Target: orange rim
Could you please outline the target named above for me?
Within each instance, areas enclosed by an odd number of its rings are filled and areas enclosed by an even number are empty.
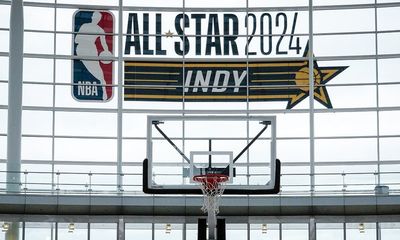
[[[221,174],[207,174],[203,175],[197,175],[193,177],[193,181],[203,184],[207,184],[207,186],[212,186],[217,183],[221,183],[225,182],[229,180],[229,176]]]

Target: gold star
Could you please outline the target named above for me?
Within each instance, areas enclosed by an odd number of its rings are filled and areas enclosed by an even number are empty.
[[[169,30],[168,32],[165,32],[165,35],[167,38],[170,37],[172,38],[174,33]]]

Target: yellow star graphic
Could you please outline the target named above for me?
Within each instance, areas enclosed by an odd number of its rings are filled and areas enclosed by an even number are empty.
[[[168,30],[168,32],[165,32],[165,37],[167,38],[171,37],[169,38],[172,38],[174,33],[172,32],[170,31],[172,30]]]
[[[315,61],[314,66],[314,99],[316,100],[328,108],[333,108],[329,98],[328,93],[326,89],[326,83],[348,67],[319,67]],[[309,87],[308,78],[309,72],[308,63],[304,61],[304,67],[300,68],[296,74],[294,80],[296,84],[301,91],[298,95],[291,96],[288,104],[289,108],[291,108],[298,103],[308,96],[309,92]]]

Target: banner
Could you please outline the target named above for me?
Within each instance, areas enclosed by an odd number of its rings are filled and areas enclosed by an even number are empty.
[[[73,43],[73,55],[77,58],[73,60],[72,69],[72,94],[75,99],[81,101],[98,101],[102,102],[109,101],[113,96],[113,90],[112,85],[114,81],[113,70],[113,61],[107,60],[95,60],[89,58],[102,57],[112,57],[114,54],[114,40],[113,36],[114,28],[114,18],[110,11],[98,11],[80,10],[74,13],[74,32],[72,41]]]
[[[309,74],[308,61],[248,62],[193,62],[184,63],[180,62],[140,61],[125,61],[125,87],[124,94],[125,100],[154,101],[180,101],[184,100],[189,102],[198,101],[208,102],[213,101],[225,102],[234,101],[247,101],[247,94],[250,101],[287,101],[287,109],[291,109],[309,95]],[[325,84],[348,67],[320,67],[314,61],[314,99],[328,108],[333,108],[331,103]]]

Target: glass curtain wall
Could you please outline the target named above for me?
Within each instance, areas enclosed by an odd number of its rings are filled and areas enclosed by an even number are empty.
[[[125,240],[138,239],[180,239],[184,240],[197,238],[197,232],[196,224],[190,223],[144,223],[125,223],[125,230],[118,228],[125,233],[121,235],[118,232],[117,223],[107,222],[109,223],[77,223],[72,221],[67,223],[59,222],[28,222],[20,223],[20,230],[19,239],[23,240],[28,239],[33,240],[44,239],[48,240],[69,239],[97,239],[101,238],[113,239],[117,239],[117,236],[125,236]],[[268,220],[266,224],[258,221],[249,224],[245,223],[227,223],[227,239],[237,239],[264,240],[269,239],[273,240],[292,239],[307,239],[312,235],[316,234],[316,239],[372,239],[393,240],[398,238],[399,222],[346,222],[317,222],[315,232],[311,232],[306,222],[296,222],[272,223]],[[7,231],[3,224],[11,222],[1,222],[3,231],[0,234],[0,239],[5,239]]]
[[[372,191],[376,185],[387,185],[392,190],[399,190],[400,157],[397,147],[400,142],[400,103],[397,96],[399,85],[397,70],[400,65],[400,49],[397,44],[400,37],[400,22],[394,20],[400,13],[400,2],[393,0],[371,0],[329,1],[325,0],[271,1],[242,0],[218,1],[179,0],[159,1],[104,0],[100,1],[39,0],[24,2],[24,53],[22,139],[22,177],[24,189],[28,191],[125,191],[141,191],[142,162],[146,155],[146,116],[153,114],[205,114],[276,115],[278,124],[277,155],[283,164],[282,192],[315,190],[321,192],[343,192]],[[111,55],[104,57],[113,67],[107,71],[114,76],[113,82],[107,86],[107,101],[93,101],[78,99],[72,83],[76,47],[77,19],[87,13],[80,9],[99,11],[113,19],[110,33],[102,33],[98,36],[108,36]],[[286,66],[295,63],[296,69],[291,72],[286,68],[269,70],[269,75],[238,75],[239,85],[229,88],[234,93],[243,93],[241,101],[192,101],[194,92],[223,91],[220,85],[210,85],[203,89],[194,80],[183,83],[182,78],[189,79],[190,67],[193,62],[211,61],[239,63],[247,70],[253,68],[255,63],[279,63]],[[10,1],[0,1],[0,126],[0,149],[7,149],[8,68]],[[155,85],[139,73],[132,74],[129,65],[139,61],[177,64],[179,80],[170,79],[166,86]],[[173,90],[178,101],[144,101],[142,89],[151,89],[166,97]],[[6,151],[0,151],[0,188],[5,189]],[[191,144],[184,138],[191,134],[183,129],[183,135],[176,138],[181,147]],[[98,90],[82,87],[79,91],[96,95]],[[96,62],[99,57],[79,56],[88,62]],[[245,129],[243,143],[251,140],[249,129]],[[310,66],[314,68],[314,81],[308,81]],[[256,93],[264,94],[265,100],[255,98]]]

